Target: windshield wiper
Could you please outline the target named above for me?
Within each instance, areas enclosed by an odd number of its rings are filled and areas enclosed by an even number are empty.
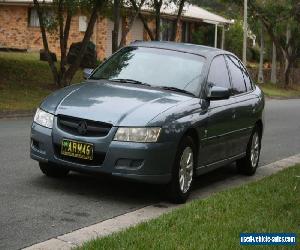
[[[135,80],[131,79],[108,79],[111,81],[124,83],[139,84],[137,85],[151,86],[150,84]]]
[[[158,87],[165,90],[169,90],[178,92],[183,93],[194,96],[195,97],[196,95],[186,90],[174,87],[162,86],[163,87]]]

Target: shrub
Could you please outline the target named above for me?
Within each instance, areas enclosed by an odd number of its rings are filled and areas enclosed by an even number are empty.
[[[243,25],[241,21],[237,20],[235,23],[230,26],[228,31],[226,33],[225,45],[225,49],[235,54],[241,58],[242,57],[243,37]]]

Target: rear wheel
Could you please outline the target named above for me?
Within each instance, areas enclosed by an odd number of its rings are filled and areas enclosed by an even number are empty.
[[[246,156],[243,158],[237,161],[237,168],[240,173],[247,175],[254,175],[256,171],[259,161],[261,146],[261,134],[258,129],[257,126],[253,131],[247,146]]]
[[[53,177],[66,177],[69,172],[69,170],[59,166],[55,165],[56,164],[44,163],[40,162],[39,165],[41,170],[46,176]]]
[[[171,201],[175,203],[185,203],[189,196],[191,188],[193,182],[194,168],[195,164],[196,154],[195,146],[191,137],[189,136],[185,136],[179,146],[172,172],[172,179],[168,186],[168,195]]]

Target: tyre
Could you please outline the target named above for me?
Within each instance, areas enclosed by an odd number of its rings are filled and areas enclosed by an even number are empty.
[[[69,170],[65,168],[52,164],[48,163],[41,163],[40,161],[39,165],[41,170],[46,176],[53,177],[66,177],[69,172]]]
[[[194,173],[194,168],[196,160],[196,148],[194,142],[190,136],[185,136],[181,142],[178,148],[173,167],[172,172],[172,177],[171,181],[168,186],[167,190],[167,194],[171,202],[180,204],[181,203],[185,203],[189,196],[191,189],[193,181]]]
[[[261,134],[258,128],[256,126],[253,131],[247,146],[246,155],[244,158],[237,160],[237,168],[238,172],[247,175],[254,175],[256,171],[259,161],[260,154],[261,148]]]

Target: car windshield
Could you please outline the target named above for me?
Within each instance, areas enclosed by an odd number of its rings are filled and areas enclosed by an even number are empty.
[[[98,68],[93,74],[90,79],[104,79],[127,82],[141,84],[149,84],[155,87],[160,87],[176,91],[176,90],[184,90],[195,95],[200,86],[200,77],[205,60],[205,58],[198,55],[175,51],[163,49],[140,47],[126,47],[114,55]]]

